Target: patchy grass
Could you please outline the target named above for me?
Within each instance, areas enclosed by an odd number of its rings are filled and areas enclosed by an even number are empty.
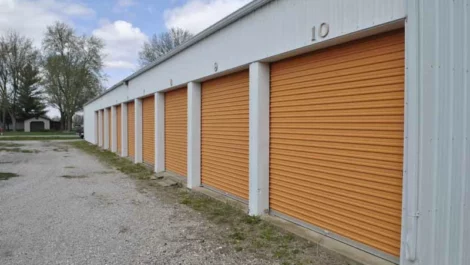
[[[7,180],[14,177],[18,177],[19,175],[14,173],[6,172],[0,172],[0,180]]]
[[[72,169],[77,167],[74,166],[67,166],[63,168],[67,169]]]
[[[41,141],[48,140],[46,141],[67,140],[79,140],[81,139],[77,137],[79,136],[75,136],[65,137],[52,135],[50,136],[21,136],[5,137],[1,137],[0,135],[0,141]]]
[[[66,146],[62,146],[60,147],[54,148],[53,151],[58,152],[68,152],[68,147]]]
[[[67,143],[99,158],[99,160],[138,180],[138,186],[146,190],[153,190],[164,201],[183,204],[199,212],[212,223],[217,224],[212,236],[207,234],[207,238],[213,236],[218,240],[222,240],[229,244],[234,251],[251,253],[263,259],[279,261],[282,265],[305,265],[309,264],[320,265],[341,265],[356,264],[335,253],[324,249],[317,244],[294,235],[258,217],[248,215],[235,203],[220,201],[201,193],[190,191],[180,185],[169,187],[162,187],[154,180],[148,180],[154,173],[144,165],[134,163],[126,158],[122,158],[111,152],[103,150],[96,146],[83,141]]]
[[[16,147],[25,146],[22,144],[15,143],[5,142],[0,142],[0,148],[3,147]]]
[[[87,178],[87,176],[83,175],[64,175],[60,176],[60,177],[68,179],[80,179]]]
[[[99,174],[103,175],[108,174],[112,174],[115,172],[111,171],[95,171],[97,172],[93,172],[93,174]]]
[[[245,250],[259,255],[260,257],[274,259],[279,261],[283,264],[315,264],[315,251],[318,246],[281,229],[256,216],[250,216],[243,212],[236,204],[220,201],[199,193],[184,191],[180,191],[180,203],[184,204],[201,213],[211,221],[224,227],[227,232],[226,238],[236,251],[240,251]]]
[[[76,132],[69,132],[53,131],[35,132],[27,132],[21,131],[23,132],[19,132],[7,131],[9,132],[4,132],[4,136],[33,136],[37,135],[39,136],[46,135],[44,136],[53,135],[76,135]]]
[[[114,167],[118,170],[134,178],[139,179],[148,179],[154,174],[153,171],[142,164],[136,164],[129,160],[118,156],[112,152],[105,150],[103,150],[85,141],[76,141],[74,142],[70,142],[69,144],[99,158],[99,160],[110,165]]]
[[[41,151],[37,150],[32,150],[17,148],[18,147],[12,148],[4,148],[0,147],[0,152],[11,152],[28,153],[38,153]]]

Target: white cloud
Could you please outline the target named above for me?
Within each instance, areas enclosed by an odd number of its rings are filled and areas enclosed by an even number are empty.
[[[76,18],[87,18],[95,15],[95,11],[82,4],[56,0],[0,0],[0,36],[10,30],[14,30],[27,37],[33,39],[36,46],[40,45],[47,26],[52,24],[56,21],[64,21],[71,24],[71,19]]]
[[[135,27],[130,23],[125,21],[120,20],[112,23],[106,22],[99,28],[94,30],[92,34],[97,37],[101,38],[106,44],[104,52],[107,55],[104,62],[106,68],[125,69],[135,70],[137,67],[138,52],[143,44],[148,38],[139,28]]]
[[[135,0],[117,0],[116,4],[114,6],[112,11],[115,13],[119,13],[128,12],[130,8],[131,7],[136,5],[137,4]]]
[[[126,7],[131,6],[136,4],[134,0],[118,0],[117,5],[121,7]]]
[[[64,14],[71,16],[90,16],[95,15],[95,11],[85,6],[78,4],[67,4],[60,10],[63,10]]]
[[[164,15],[165,24],[167,28],[178,27],[188,30],[193,33],[198,33],[238,9],[251,1],[252,0],[190,0],[182,6],[165,10]]]

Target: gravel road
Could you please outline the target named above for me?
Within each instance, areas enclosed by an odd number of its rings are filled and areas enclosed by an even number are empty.
[[[256,258],[248,253],[232,251],[210,234],[212,225],[197,213],[182,205],[168,203],[161,200],[151,193],[137,188],[134,181],[121,173],[98,162],[95,158],[75,149],[65,148],[58,142],[33,142],[19,142],[24,145],[20,149],[37,150],[33,153],[10,152],[0,151],[0,172],[12,172],[20,176],[0,181],[0,264],[149,264],[274,264]]]

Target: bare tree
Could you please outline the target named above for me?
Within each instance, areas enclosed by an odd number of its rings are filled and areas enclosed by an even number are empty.
[[[145,66],[151,63],[161,56],[166,54],[175,48],[184,43],[194,36],[188,31],[180,28],[171,28],[168,32],[164,32],[159,35],[154,34],[149,42],[144,43],[139,54],[139,62],[141,66]]]
[[[7,89],[8,81],[8,75],[6,63],[6,55],[7,51],[6,46],[2,39],[0,39],[0,103],[2,115],[1,118],[2,118],[2,122],[3,130],[6,130],[6,117],[8,106],[9,106],[8,101],[8,93]]]
[[[38,66],[39,60],[39,52],[33,48],[32,40],[24,37],[13,31],[0,38],[0,93],[2,109],[2,115],[4,127],[6,122],[5,114],[8,113],[12,122],[13,130],[16,130],[16,120],[21,110],[19,102],[20,90],[24,83],[23,73],[27,67],[34,67]]]
[[[48,26],[43,43],[43,49],[45,54],[43,63],[44,73],[44,85],[49,104],[57,108],[61,115],[61,127],[65,130],[72,130],[72,118],[74,114],[82,108],[83,104],[103,91],[102,81],[104,76],[102,71],[103,65],[103,57],[102,50],[104,46],[103,42],[98,38],[91,36],[78,36],[70,26],[64,23],[57,22],[52,26]]]

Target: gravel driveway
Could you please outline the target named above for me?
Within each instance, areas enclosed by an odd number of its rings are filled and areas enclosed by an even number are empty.
[[[57,142],[18,142],[24,145],[20,148],[36,151],[31,153],[0,151],[0,172],[13,172],[20,176],[0,181],[0,265],[11,264],[273,264],[269,262],[260,260],[248,253],[232,251],[211,235],[212,224],[205,220],[197,213],[182,205],[168,203],[161,200],[151,193],[138,189],[134,181],[121,173],[97,162],[95,158],[75,149],[60,147],[64,145]]]

